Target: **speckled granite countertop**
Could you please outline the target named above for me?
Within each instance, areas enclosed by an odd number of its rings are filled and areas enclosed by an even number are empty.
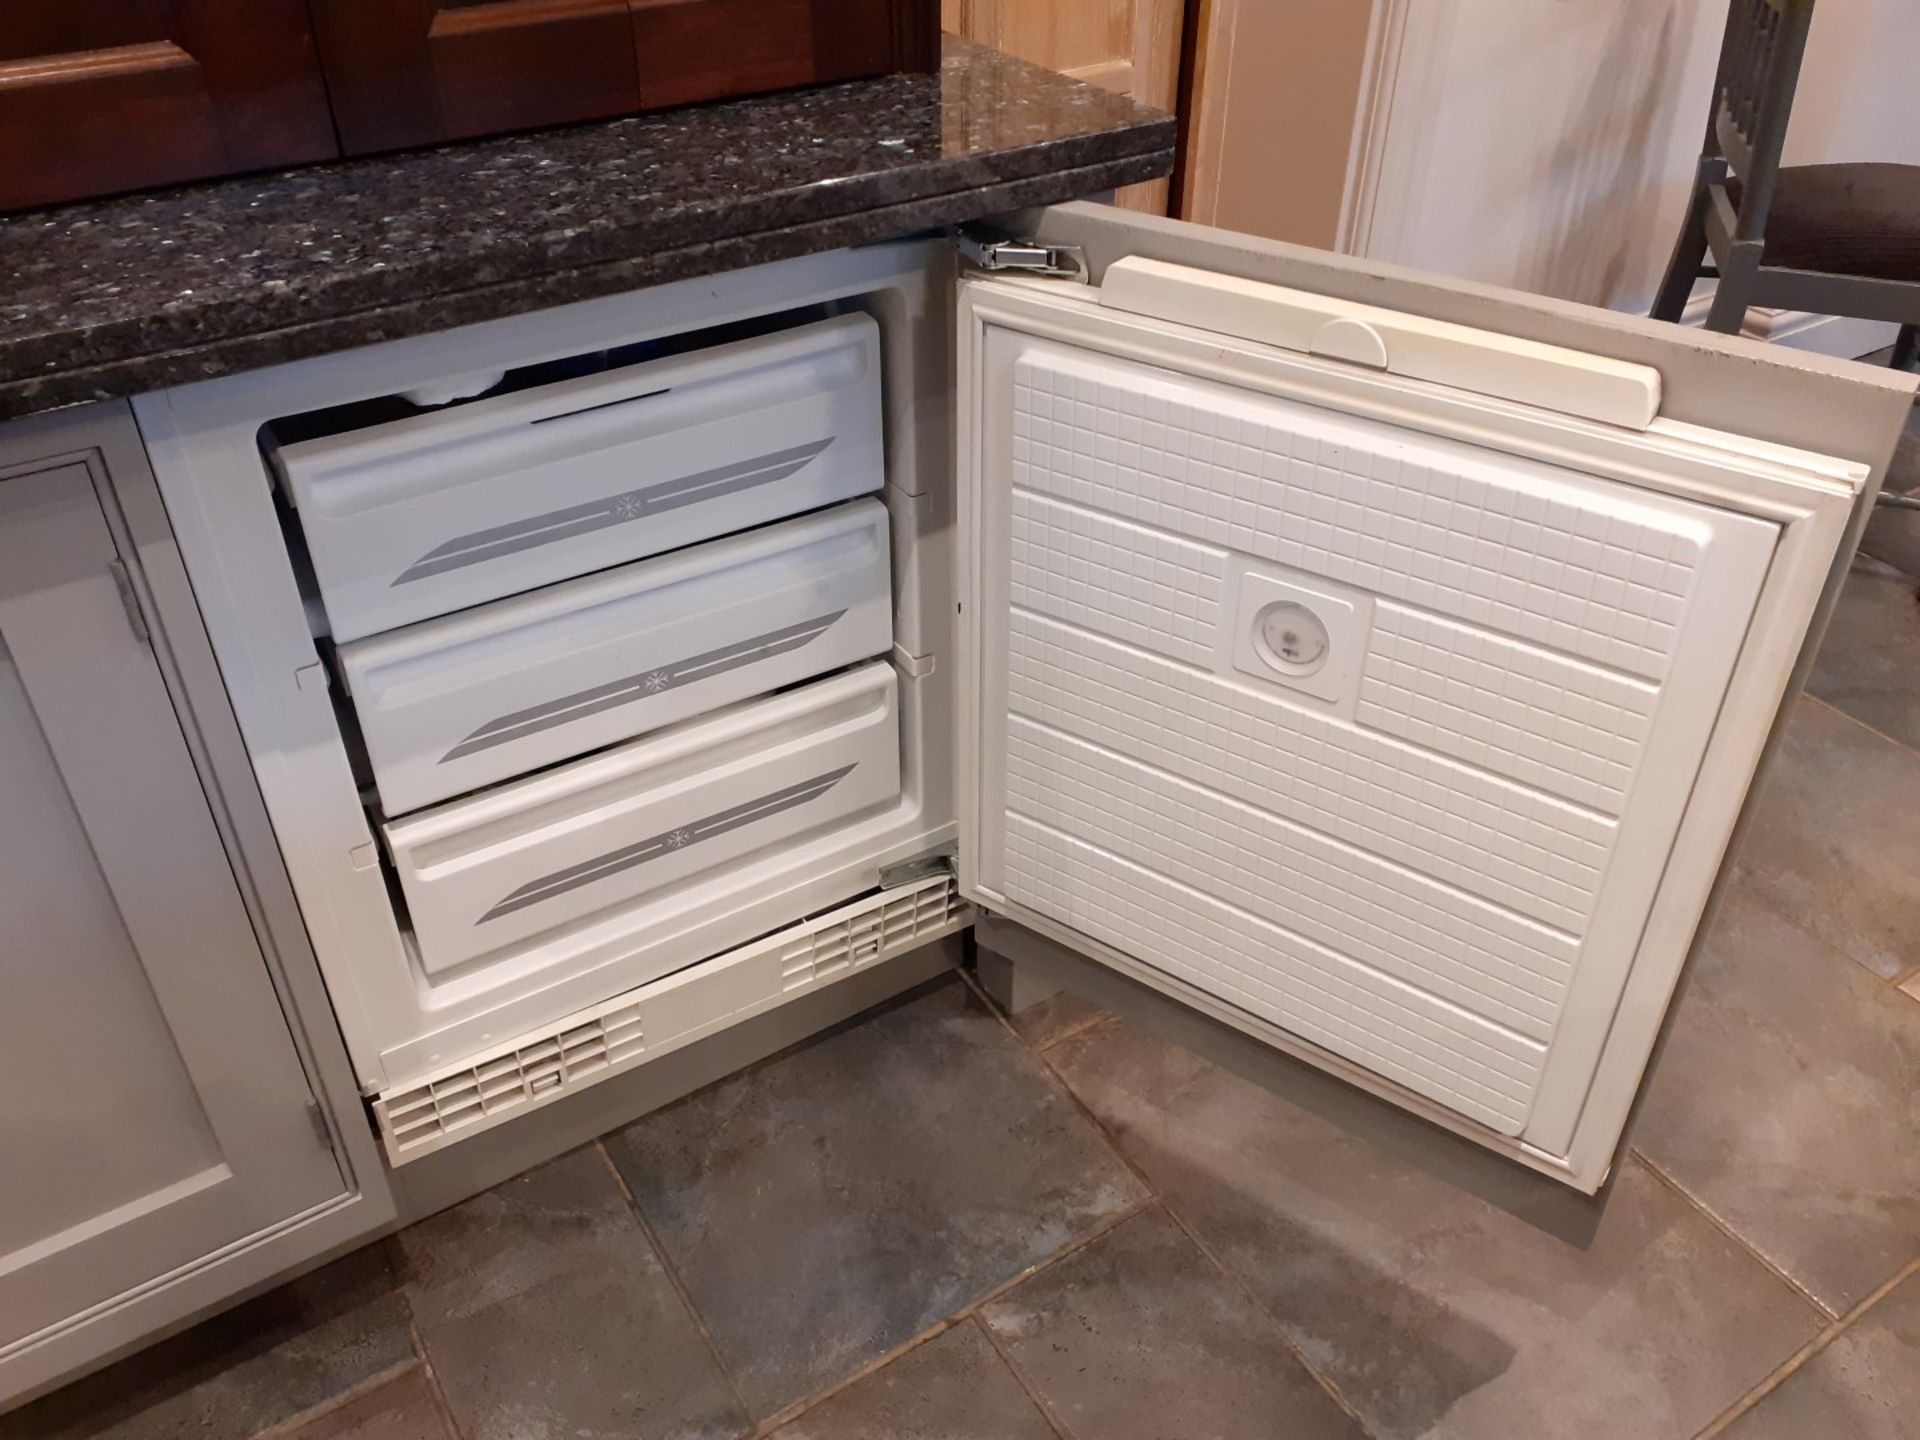
[[[949,36],[940,75],[899,76],[69,206],[0,220],[0,418],[116,396],[681,278],[894,236],[1165,175],[1173,165],[1174,120],[1127,100]]]

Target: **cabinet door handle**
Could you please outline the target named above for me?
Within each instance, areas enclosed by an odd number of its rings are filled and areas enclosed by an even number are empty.
[[[127,569],[123,561],[116,558],[108,562],[108,567],[133,634],[139,643],[151,647],[151,638],[149,629]]]

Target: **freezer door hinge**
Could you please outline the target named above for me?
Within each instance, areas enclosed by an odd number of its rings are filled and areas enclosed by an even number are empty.
[[[1079,246],[1045,244],[1031,239],[992,239],[974,235],[965,230],[953,231],[953,241],[970,264],[986,272],[1013,272],[1086,281],[1088,273],[1084,252]]]
[[[897,863],[880,867],[879,886],[884,890],[908,886],[937,875],[957,875],[957,842],[949,841],[933,850]]]

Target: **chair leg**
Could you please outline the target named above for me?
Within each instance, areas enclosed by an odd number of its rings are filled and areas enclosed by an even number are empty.
[[[1676,323],[1680,321],[1694,285],[1698,278],[1707,248],[1705,224],[1706,190],[1697,180],[1665,274],[1650,312],[1652,318]]]
[[[1754,291],[1760,259],[1760,247],[1756,244],[1738,243],[1730,248],[1719,268],[1720,273],[1706,323],[1706,329],[1731,334],[1740,333]]]
[[[1890,367],[1899,370],[1909,371],[1920,370],[1920,327],[1909,324],[1901,327],[1891,355]]]

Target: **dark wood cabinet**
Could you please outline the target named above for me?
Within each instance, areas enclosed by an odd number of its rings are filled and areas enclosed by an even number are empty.
[[[641,108],[627,0],[310,0],[343,149],[353,155],[502,131],[617,115]]]
[[[936,7],[907,0],[631,0],[642,100],[650,108],[861,77],[899,70],[932,70],[938,65],[938,31]]]
[[[0,210],[225,173],[317,160],[338,152],[304,0],[4,0],[0,5]]]
[[[939,0],[0,0],[0,212],[215,175],[258,170],[898,71],[938,69]]]
[[[355,154],[909,69],[937,66],[937,8],[932,0],[309,0],[344,151]]]

